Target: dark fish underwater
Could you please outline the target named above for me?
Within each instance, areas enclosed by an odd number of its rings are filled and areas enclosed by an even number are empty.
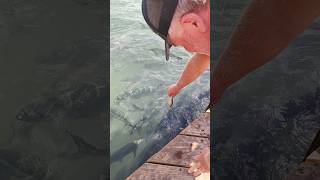
[[[124,146],[120,148],[113,153],[110,158],[110,162],[111,164],[118,161],[122,161],[123,158],[128,155],[132,153],[133,153],[134,157],[136,157],[136,153],[138,146],[138,145],[142,140],[143,139],[138,139],[140,140],[137,140],[128,144],[127,144]]]

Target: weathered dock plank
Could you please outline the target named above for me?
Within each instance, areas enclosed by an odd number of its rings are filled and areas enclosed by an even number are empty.
[[[313,152],[307,157],[307,161],[319,161],[320,164],[320,148],[317,149],[317,150]]]
[[[171,141],[157,153],[147,160],[143,165],[127,178],[127,180],[194,180],[195,178],[187,172],[193,156],[200,154],[203,149],[210,146],[210,112],[206,112],[201,114],[188,126],[176,137]]]
[[[200,153],[205,147],[209,147],[210,143],[208,138],[195,137],[191,136],[189,136],[179,135],[170,142],[160,151],[152,156],[147,162],[152,163],[158,163],[172,165],[179,166],[188,167],[192,160],[192,157]],[[198,144],[198,147],[193,151],[191,151],[191,146],[194,142]]]
[[[306,162],[308,161],[301,163],[298,167],[293,170],[286,178],[286,180],[320,180],[320,162]]]
[[[300,164],[299,166],[292,170],[290,174],[286,177],[286,180],[320,180],[320,148],[317,149],[317,150],[313,152],[307,157],[305,161]]]
[[[209,138],[210,134],[210,113],[201,113],[197,119],[195,120],[180,133],[181,135],[185,135],[196,136],[205,137]]]
[[[148,163],[144,163],[139,169],[139,171],[136,171],[127,178],[127,180],[181,180],[194,180],[193,176],[187,173],[188,168],[172,166],[156,164]]]

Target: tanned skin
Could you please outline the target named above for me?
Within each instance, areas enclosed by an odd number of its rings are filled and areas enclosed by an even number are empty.
[[[169,96],[174,96],[179,93],[179,91],[192,82],[198,78],[205,70],[209,69],[210,65],[210,56],[209,56],[202,54],[196,54],[189,60],[183,72],[178,80],[176,84],[170,86],[169,89],[175,89],[167,92]]]

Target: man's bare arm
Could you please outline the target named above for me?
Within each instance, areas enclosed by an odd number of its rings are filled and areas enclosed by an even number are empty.
[[[189,61],[186,66],[182,74],[176,83],[176,84],[170,86],[168,90],[168,95],[170,96],[174,96],[179,93],[179,91],[189,84],[195,80],[206,70],[210,67],[210,57],[206,55],[199,54],[195,54]]]
[[[232,84],[272,59],[282,50],[295,38],[307,28],[320,14],[320,0],[309,0],[305,1],[301,0],[253,0],[245,12],[234,32],[226,49],[220,58],[216,67],[212,73],[211,86],[211,105],[217,102],[224,90]]]

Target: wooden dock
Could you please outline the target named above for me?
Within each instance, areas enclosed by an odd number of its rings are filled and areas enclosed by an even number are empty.
[[[320,146],[318,149],[313,152],[308,156],[304,162],[303,162],[297,167],[287,176],[286,180],[320,180]]]
[[[183,130],[171,141],[163,148],[159,152],[155,154],[150,158],[139,168],[132,174],[126,180],[158,180],[162,179],[171,180],[194,180],[195,178],[187,172],[187,171],[192,160],[192,157],[198,154],[206,147],[210,147],[210,112],[205,112],[207,113],[202,113],[188,126]],[[195,142],[199,145],[194,151],[191,151],[191,146]]]

